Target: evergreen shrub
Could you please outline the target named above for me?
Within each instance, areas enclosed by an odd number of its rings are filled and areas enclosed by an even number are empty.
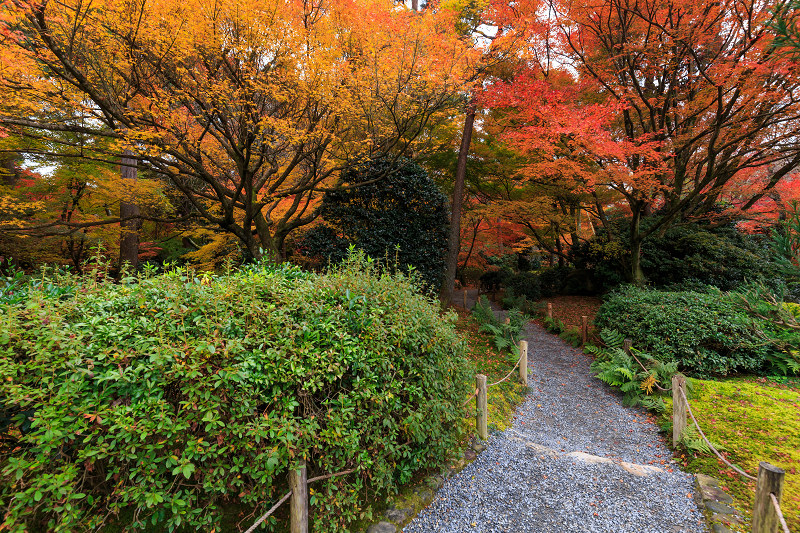
[[[417,282],[403,275],[380,274],[364,255],[355,255],[324,275],[307,274],[292,266],[253,265],[225,276],[197,275],[187,269],[136,277],[113,283],[93,278],[72,278],[69,292],[52,291],[46,283],[27,287],[25,300],[10,298],[0,305],[0,344],[0,506],[3,510],[3,531],[95,531],[122,512],[129,530],[226,530],[219,524],[228,506],[257,515],[287,491],[287,471],[304,459],[312,476],[356,467],[356,473],[315,483],[311,504],[314,531],[343,531],[360,515],[366,491],[391,491],[419,471],[442,464],[462,437],[462,403],[469,387],[463,346],[454,329],[454,316],[441,317],[437,301],[419,295]]]
[[[624,286],[607,296],[598,313],[594,324],[599,328],[615,329],[622,332],[644,350],[661,362],[677,362],[682,371],[699,375],[723,375],[740,371],[757,372],[763,369],[768,358],[775,350],[771,341],[765,336],[759,323],[729,299],[710,292],[664,292],[628,286]]]

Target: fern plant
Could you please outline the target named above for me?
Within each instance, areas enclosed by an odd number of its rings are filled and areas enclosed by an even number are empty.
[[[519,308],[513,308],[508,311],[507,316],[508,322],[501,322],[495,315],[488,300],[485,296],[481,296],[472,311],[473,316],[478,323],[480,331],[489,334],[493,336],[493,343],[498,350],[507,350],[515,357],[519,357],[519,349],[517,344],[521,337],[522,331],[529,318]]]
[[[616,330],[605,328],[599,333],[604,346],[587,345],[586,350],[596,358],[590,366],[599,379],[622,392],[624,405],[639,405],[662,412],[666,408],[662,399],[656,394],[658,389],[667,389],[672,377],[677,371],[677,362],[665,363],[658,360],[646,353],[631,347],[628,353],[622,348],[625,337]]]

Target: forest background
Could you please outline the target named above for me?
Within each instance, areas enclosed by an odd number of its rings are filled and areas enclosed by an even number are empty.
[[[387,2],[308,1],[262,4],[161,2],[48,3],[11,0],[4,3],[0,54],[2,179],[0,190],[0,268],[32,270],[43,263],[62,263],[80,272],[99,246],[116,263],[190,263],[207,270],[268,256],[317,268],[342,255],[342,247],[353,242],[402,266],[434,258],[424,269],[445,303],[450,301],[456,275],[463,283],[507,265],[576,267],[550,274],[574,292],[597,292],[624,281],[642,284],[648,278],[662,279],[652,263],[666,241],[701,248],[684,254],[716,253],[719,265],[737,255],[724,247],[764,248],[776,227],[786,237],[798,192],[795,172],[800,161],[796,15],[793,5],[731,0],[708,7],[697,2],[605,0],[592,6],[548,0],[513,3],[448,1],[408,6]],[[450,198],[444,204],[435,191],[415,200],[402,192],[405,181],[390,182],[414,163]],[[396,230],[399,219],[386,214],[393,206],[436,234],[379,230],[381,219]],[[338,222],[331,206],[338,202],[356,218]],[[449,213],[430,220],[421,211],[435,204]],[[796,262],[789,243],[784,259]]]

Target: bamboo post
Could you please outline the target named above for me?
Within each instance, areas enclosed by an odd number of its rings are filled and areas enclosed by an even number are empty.
[[[548,302],[547,305],[547,318],[552,320],[553,316],[553,307],[551,302]]]
[[[482,374],[476,374],[476,387],[478,390],[477,401],[476,428],[480,439],[487,440],[488,438],[487,385],[487,376]]]
[[[623,349],[626,354],[631,355],[632,340],[630,339],[625,339],[623,343]]]
[[[519,343],[520,358],[519,369],[519,373],[521,382],[524,386],[528,386],[527,373],[527,363],[528,343],[524,340],[520,340]]]
[[[762,461],[759,464],[754,505],[752,517],[752,533],[773,533],[778,530],[779,519],[770,497],[771,493],[775,495],[776,499],[780,503],[783,488],[785,472],[783,469]]]
[[[582,341],[582,345],[586,345],[588,338],[588,316],[581,316],[581,329]]]
[[[686,427],[687,419],[687,411],[685,402],[686,384],[685,377],[676,373],[672,378],[673,423],[673,446],[677,446]],[[683,392],[682,395],[679,390]]]
[[[307,472],[305,463],[301,463],[301,465],[295,470],[290,471],[289,478],[290,488],[292,493],[290,507],[290,512],[291,522],[290,529],[291,533],[308,533],[308,499]]]

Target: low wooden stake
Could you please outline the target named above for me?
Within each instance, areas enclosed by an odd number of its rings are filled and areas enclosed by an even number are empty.
[[[479,438],[486,440],[488,439],[488,423],[487,400],[487,376],[482,374],[476,374],[476,387],[478,391],[477,399],[476,426]]]
[[[762,461],[759,464],[754,505],[752,517],[752,533],[773,533],[779,530],[779,519],[770,497],[770,493],[774,494],[780,504],[783,487],[785,470]]]
[[[464,309],[468,309],[467,302],[467,289],[465,288],[463,292],[463,305]]]
[[[520,358],[519,369],[520,380],[523,385],[526,386],[528,385],[527,374],[527,365],[528,343],[524,340],[520,340],[519,343]]]
[[[626,354],[631,355],[632,340],[630,339],[625,339],[623,343],[623,349]]]
[[[290,517],[291,521],[290,528],[291,533],[308,533],[308,499],[307,472],[305,463],[302,463],[299,469],[290,471],[289,478],[290,488],[292,493],[290,505]]]
[[[547,305],[547,318],[551,319],[552,321],[553,315],[553,308],[552,303],[548,302]]]
[[[686,427],[687,421],[687,411],[685,402],[686,384],[685,378],[681,375],[677,374],[672,377],[673,422],[673,446],[677,446]],[[683,392],[682,395],[679,390]]]
[[[582,316],[581,319],[581,329],[582,341],[582,345],[586,345],[586,344],[588,340],[588,317],[586,316]]]

